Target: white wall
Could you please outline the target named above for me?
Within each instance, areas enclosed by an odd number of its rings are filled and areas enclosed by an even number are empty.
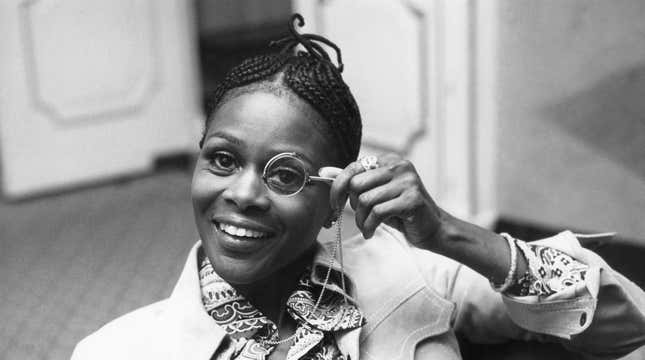
[[[627,237],[645,239],[645,2],[638,0],[605,1],[571,0],[553,1],[506,0],[498,2],[499,28],[497,72],[499,85],[498,202],[499,209],[503,215],[550,225],[593,230],[614,230]]]

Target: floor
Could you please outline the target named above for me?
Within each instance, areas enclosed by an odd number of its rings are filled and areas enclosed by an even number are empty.
[[[0,202],[0,320],[0,359],[10,360],[41,359],[69,359],[74,346],[79,340],[109,320],[138,307],[166,297],[171,290],[190,247],[197,237],[193,222],[189,194],[190,175],[185,171],[174,170],[161,172],[150,176],[12,204]]]

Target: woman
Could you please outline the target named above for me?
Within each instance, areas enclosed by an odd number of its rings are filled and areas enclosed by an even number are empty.
[[[339,48],[320,36],[298,34],[291,24],[291,36],[277,42],[282,52],[250,58],[231,71],[213,96],[192,184],[192,197],[196,222],[201,239],[193,248],[171,297],[115,320],[81,342],[74,352],[73,359],[119,358],[254,359],[422,359],[460,359],[455,330],[475,341],[502,341],[506,339],[531,339],[559,341],[572,350],[607,358],[620,356],[645,343],[645,293],[590,251],[582,249],[571,231],[529,245],[506,234],[501,236],[459,220],[437,207],[411,164],[394,154],[358,159],[362,125],[358,108],[341,76],[342,66]],[[355,221],[362,235],[320,246],[316,240],[320,229],[335,224],[347,198],[355,212]],[[335,65],[319,43],[324,43],[335,49],[339,66]],[[306,50],[293,54],[295,46],[302,45]],[[293,19],[304,25],[298,14]]]

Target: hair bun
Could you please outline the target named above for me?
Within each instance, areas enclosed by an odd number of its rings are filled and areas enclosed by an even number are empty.
[[[321,61],[328,62],[341,74],[344,69],[344,65],[342,61],[342,56],[340,48],[330,40],[320,35],[314,34],[301,34],[296,29],[296,25],[302,28],[305,24],[303,16],[298,13],[294,13],[288,25],[290,36],[271,42],[268,46],[282,46],[280,53],[285,53],[291,51],[300,44],[305,48],[307,53]],[[328,53],[318,42],[326,45],[332,48],[336,53],[336,60],[338,65],[334,65]]]

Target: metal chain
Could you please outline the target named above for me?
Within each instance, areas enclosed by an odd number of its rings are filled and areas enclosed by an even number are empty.
[[[314,307],[311,313],[315,313],[319,306],[330,278],[332,267],[335,261],[336,253],[339,252],[339,256],[341,269],[341,281],[345,302],[347,303],[346,287],[343,267],[341,238],[342,214],[342,209],[339,209],[337,214],[335,243],[329,260],[327,272],[323,283],[322,288]],[[286,338],[278,340],[261,340],[261,343],[274,346],[288,342],[296,338],[298,333],[297,328],[296,331],[290,336]]]

